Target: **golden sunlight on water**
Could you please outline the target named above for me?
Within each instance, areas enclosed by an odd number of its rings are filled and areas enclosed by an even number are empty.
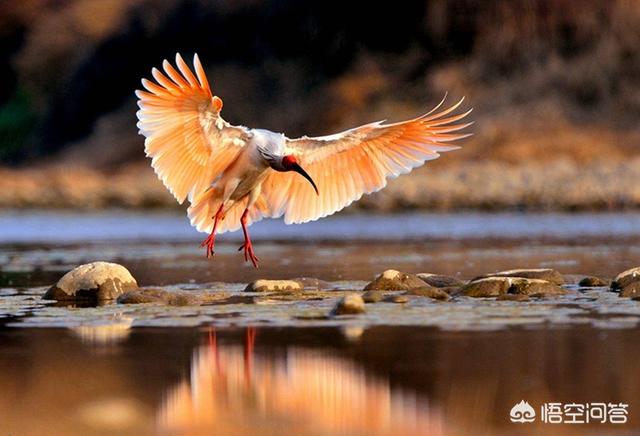
[[[338,356],[300,347],[290,347],[281,355],[254,354],[255,330],[248,328],[245,346],[217,344],[215,332],[210,333],[209,344],[195,349],[189,378],[169,390],[157,416],[160,431],[169,434],[187,434],[191,435],[219,433],[248,434],[260,429],[261,434],[294,434],[300,432],[311,434],[409,434],[414,433],[434,435],[445,433],[443,416],[440,411],[413,393],[390,386],[389,381],[366,373],[364,369]]]

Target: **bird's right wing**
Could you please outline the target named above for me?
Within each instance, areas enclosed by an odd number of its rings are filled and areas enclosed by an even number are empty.
[[[444,100],[430,112],[412,120],[390,124],[378,122],[365,125],[333,135],[314,138],[304,137],[287,141],[285,154],[293,154],[315,182],[319,191],[318,196],[308,181],[294,172],[271,172],[262,184],[262,197],[265,203],[264,216],[278,217],[284,214],[285,223],[301,223],[314,220],[337,212],[362,196],[382,189],[387,184],[387,179],[396,177],[424,164],[425,161],[438,158],[440,153],[460,148],[449,144],[470,134],[453,133],[465,128],[472,123],[455,123],[469,114],[470,110],[461,114],[449,115],[461,105],[462,101],[440,112],[435,112],[442,104]]]
[[[162,62],[166,75],[154,68],[152,74],[158,84],[142,78],[142,84],[147,91],[136,90],[140,109],[137,113],[139,132],[146,137],[145,144],[146,155],[152,158],[152,165],[157,175],[181,204],[187,198],[191,201],[199,194],[203,193],[212,183],[234,160],[241,149],[248,141],[250,134],[247,128],[229,125],[220,115],[223,100],[213,95],[198,56],[194,56],[195,76],[178,53],[175,60],[179,72],[167,61]]]

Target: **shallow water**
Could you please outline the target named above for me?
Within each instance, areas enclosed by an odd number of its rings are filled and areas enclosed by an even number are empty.
[[[640,214],[550,215],[491,214],[370,216],[346,215],[302,226],[285,226],[276,221],[264,221],[251,228],[262,263],[258,272],[241,260],[238,235],[222,235],[214,261],[205,259],[197,243],[202,236],[190,230],[183,216],[168,214],[133,214],[121,212],[84,215],[44,212],[0,215],[0,406],[0,432],[8,434],[204,434],[291,433],[336,434],[425,434],[512,433],[522,428],[540,433],[581,431],[585,425],[513,424],[508,420],[511,407],[523,398],[538,410],[544,402],[620,402],[629,404],[629,423],[620,425],[590,423],[592,431],[640,428],[640,380],[635,369],[640,353],[640,302],[622,298],[604,288],[586,290],[570,284],[568,296],[519,302],[457,297],[446,303],[418,297],[405,304],[383,303],[368,305],[365,315],[346,317],[327,316],[344,291],[359,290],[376,274],[389,267],[408,272],[437,272],[467,279],[491,271],[521,267],[552,267],[567,275],[591,274],[607,278],[640,263]],[[76,264],[106,259],[126,265],[142,286],[161,285],[171,290],[220,293],[221,301],[201,306],[107,305],[86,308],[54,305],[40,299],[47,287]],[[328,291],[285,296],[243,294],[244,284],[256,278],[289,278],[306,276],[331,281]]]

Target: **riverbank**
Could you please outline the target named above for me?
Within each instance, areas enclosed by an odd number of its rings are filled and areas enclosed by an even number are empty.
[[[640,208],[640,185],[632,181],[640,179],[640,158],[636,157],[625,161],[618,160],[581,163],[568,160],[529,163],[524,165],[495,161],[464,161],[458,164],[433,162],[409,174],[390,181],[388,186],[380,192],[365,196],[349,208],[385,212],[424,209],[440,211],[473,210],[579,211],[614,211]],[[180,209],[178,205],[145,162],[125,165],[117,171],[99,170],[84,166],[44,166],[21,169],[0,168],[0,208],[11,209],[31,208],[72,209],[89,210],[111,208],[144,209],[153,208]]]

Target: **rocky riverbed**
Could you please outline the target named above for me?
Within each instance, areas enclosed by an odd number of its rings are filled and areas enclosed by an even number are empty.
[[[252,227],[262,265],[258,271],[245,264],[237,248],[241,241],[234,235],[222,235],[214,260],[206,259],[198,246],[199,239],[182,217],[117,214],[108,215],[38,214],[5,216],[0,223],[0,364],[0,431],[16,434],[106,434],[201,434],[220,425],[209,417],[224,417],[226,434],[258,431],[274,434],[303,429],[320,433],[417,434],[506,434],[521,429],[507,419],[513,405],[524,399],[537,409],[545,402],[583,403],[605,401],[629,404],[629,431],[639,429],[637,393],[640,385],[637,373],[640,303],[635,298],[640,254],[636,215],[436,215],[336,217],[305,226],[278,226],[274,220]],[[606,432],[613,427],[591,422],[589,430]],[[550,427],[536,423],[531,432],[546,434]],[[353,420],[362,415],[388,418],[377,420]]]
[[[592,276],[564,275],[554,269],[542,268],[510,270],[490,273],[468,280],[432,273],[409,274],[395,270],[384,271],[369,281],[326,281],[316,278],[293,278],[285,280],[260,279],[249,283],[187,283],[164,286],[139,286],[124,266],[105,262],[96,262],[74,268],[52,286],[3,288],[0,300],[0,315],[8,327],[65,327],[90,331],[143,327],[173,327],[293,326],[302,327],[400,325],[432,326],[447,330],[489,330],[517,326],[557,326],[578,324],[604,328],[633,328],[640,322],[640,267],[620,273],[613,281]]]

